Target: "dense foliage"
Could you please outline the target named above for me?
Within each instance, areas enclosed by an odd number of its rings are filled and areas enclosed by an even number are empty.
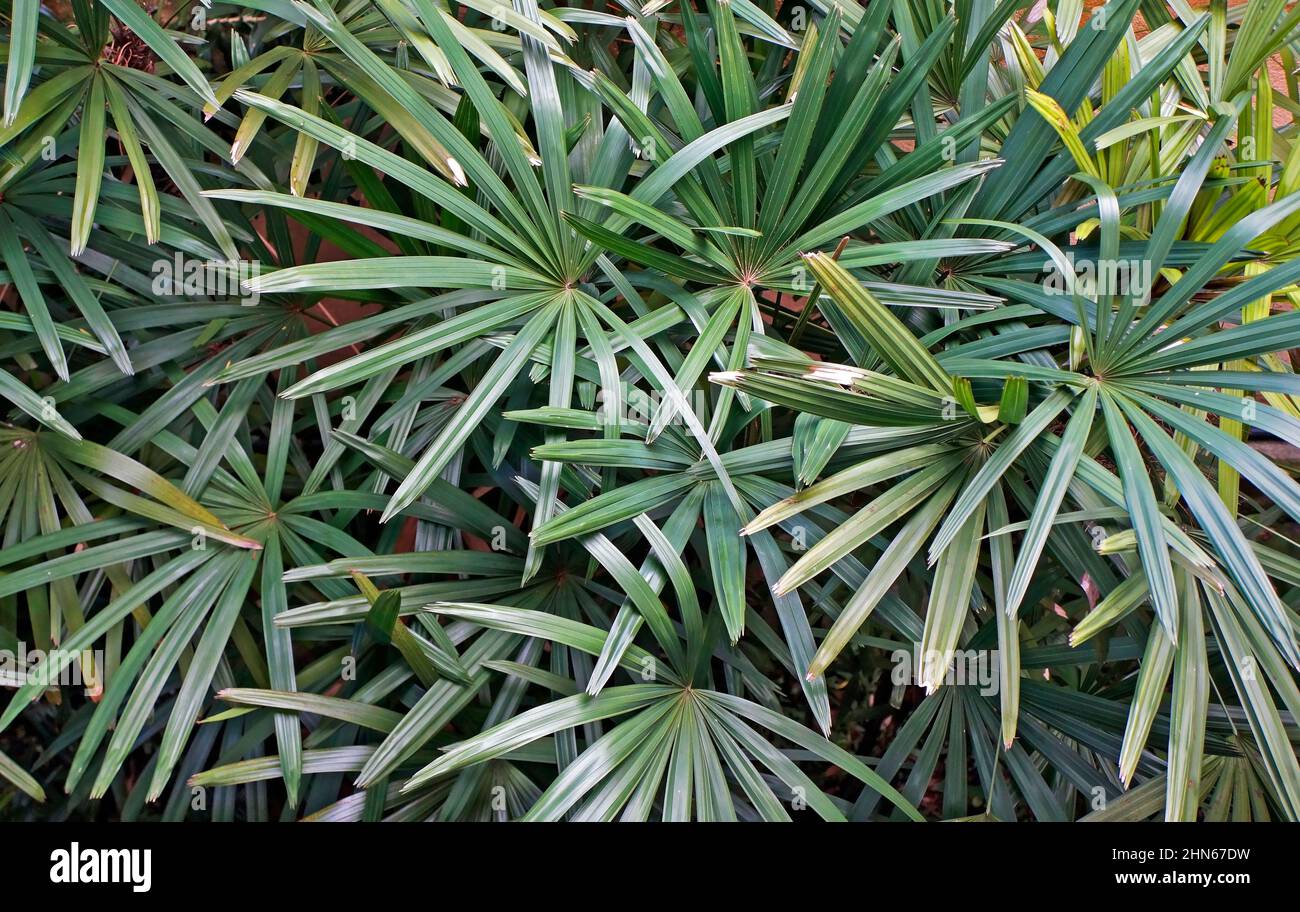
[[[1295,128],[1300,7],[1123,0],[1085,11],[1083,0],[626,0],[553,6],[549,0],[258,0],[242,3],[0,2],[0,399],[0,686],[0,814],[11,819],[1131,819],[1299,818],[1300,386],[1300,150]]]

